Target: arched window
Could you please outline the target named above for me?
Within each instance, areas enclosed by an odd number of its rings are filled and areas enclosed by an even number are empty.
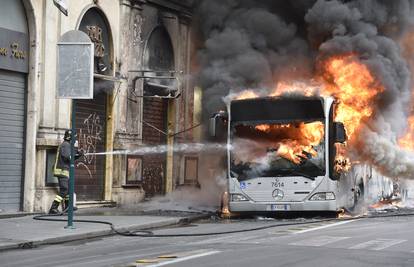
[[[78,29],[86,33],[94,44],[95,49],[94,54],[94,72],[99,74],[110,75],[112,71],[112,41],[110,29],[107,21],[102,11],[97,8],[91,8],[84,15]]]
[[[169,71],[174,69],[174,54],[172,45],[171,40],[167,31],[163,26],[159,26],[154,29],[149,38],[146,47],[144,55],[144,64],[149,70],[162,71]]]
[[[146,72],[144,76],[159,77],[161,78],[144,78],[144,97],[157,97],[170,98],[178,96],[178,86],[174,71],[175,67],[174,60],[174,53],[172,43],[169,35],[166,29],[162,26],[157,26],[152,32],[148,40],[144,53],[144,66],[148,72]]]

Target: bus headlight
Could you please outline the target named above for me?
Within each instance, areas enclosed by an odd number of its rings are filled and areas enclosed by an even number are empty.
[[[243,201],[248,201],[248,199],[244,196],[240,194],[231,194],[231,201],[236,201],[234,202]]]
[[[318,201],[331,200],[335,200],[335,194],[332,192],[318,192],[320,193],[316,193],[308,200],[314,201]]]

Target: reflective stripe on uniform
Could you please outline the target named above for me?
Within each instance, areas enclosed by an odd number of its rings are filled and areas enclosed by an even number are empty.
[[[68,170],[64,170],[59,168],[57,168],[57,163],[60,156],[60,147],[61,147],[59,144],[57,151],[57,153],[54,166],[53,175],[56,176],[62,176],[69,177],[69,172]]]
[[[68,170],[58,169],[60,168],[55,168],[54,171],[54,176],[63,176],[67,177],[69,176],[69,172]]]
[[[61,196],[57,195],[56,195],[54,200],[60,203],[63,199]]]

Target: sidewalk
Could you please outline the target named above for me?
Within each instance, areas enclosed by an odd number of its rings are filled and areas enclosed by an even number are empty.
[[[112,235],[113,233],[109,225],[91,223],[77,222],[72,223],[76,229],[64,229],[68,222],[59,222],[34,220],[32,215],[23,216],[17,213],[15,217],[9,216],[0,219],[0,251],[19,248],[31,248],[41,245],[52,244],[105,236]],[[174,225],[199,219],[211,217],[211,213],[197,213],[174,211],[132,211],[120,210],[116,208],[111,208],[102,210],[96,209],[83,209],[75,212],[74,219],[85,220],[95,220],[111,222],[118,231],[135,230],[141,230]],[[51,217],[49,218],[66,219],[66,216]]]

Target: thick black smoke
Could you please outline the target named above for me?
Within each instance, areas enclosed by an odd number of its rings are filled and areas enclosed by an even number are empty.
[[[406,63],[402,57],[398,43],[390,37],[397,38],[406,27],[407,21],[406,14],[411,7],[409,1],[372,1],[360,0],[344,4],[338,1],[317,1],[313,7],[307,13],[305,19],[308,25],[308,35],[310,40],[318,43],[318,52],[321,57],[340,54],[356,53],[360,56],[360,60],[370,68],[385,87],[385,92],[380,97],[376,116],[384,116],[395,133],[401,134],[405,126],[411,92],[410,83],[410,73]]]
[[[199,54],[199,62],[202,70],[199,76],[200,82],[204,90],[205,106],[208,112],[213,112],[223,105],[222,97],[228,94],[230,90],[235,91],[243,90],[247,88],[270,88],[276,81],[292,76],[308,77],[312,68],[312,56],[305,36],[300,32],[296,23],[282,17],[274,12],[292,12],[292,14],[302,13],[302,20],[305,13],[300,11],[294,12],[298,5],[294,7],[289,4],[280,5],[280,9],[276,9],[272,1],[234,1],[230,0],[222,1],[216,0],[212,1],[200,1],[198,8],[200,28],[205,39],[204,45]]]
[[[216,111],[223,106],[222,98],[232,92],[248,89],[270,89],[280,80],[307,80],[317,71],[315,67],[318,60],[334,55],[352,53],[358,55],[361,62],[367,65],[384,86],[385,90],[377,99],[375,117],[366,125],[367,133],[375,133],[375,138],[360,155],[380,166],[385,173],[391,174],[392,165],[387,166],[387,159],[379,160],[374,148],[386,143],[380,139],[388,140],[387,150],[404,131],[411,104],[411,74],[399,46],[399,40],[413,25],[414,0],[379,0],[329,1],[325,0],[311,1],[268,1],[228,0],[199,0],[197,4],[197,21],[203,46],[199,48],[199,82],[204,91],[204,109],[207,115]],[[394,171],[393,176],[399,176]]]

